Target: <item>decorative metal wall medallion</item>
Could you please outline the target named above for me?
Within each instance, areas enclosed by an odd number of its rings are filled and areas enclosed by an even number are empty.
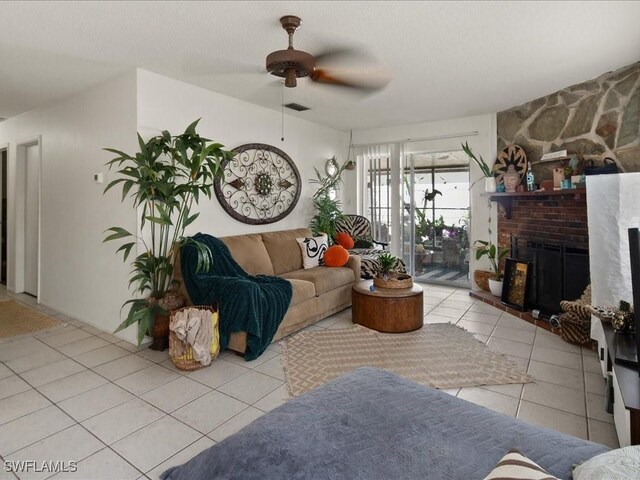
[[[223,178],[215,180],[214,186],[216,197],[225,211],[236,220],[252,225],[273,223],[285,218],[294,208],[299,199],[301,188],[300,176],[297,167],[288,155],[276,147],[264,144],[246,144],[232,150],[235,154],[233,158],[222,165],[224,173]]]

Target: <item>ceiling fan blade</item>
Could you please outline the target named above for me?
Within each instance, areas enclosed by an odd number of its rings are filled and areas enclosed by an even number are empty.
[[[383,88],[391,81],[391,76],[388,72],[359,70],[345,71],[340,72],[339,70],[334,71],[317,68],[308,76],[311,80],[317,83],[343,87],[358,90],[364,92],[373,92]]]
[[[342,62],[346,60],[360,59],[373,60],[370,56],[361,51],[351,48],[345,47],[341,47],[322,51],[314,56],[317,66],[322,66],[334,62]]]

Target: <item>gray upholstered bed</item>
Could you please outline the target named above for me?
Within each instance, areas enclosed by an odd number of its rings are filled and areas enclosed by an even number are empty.
[[[390,479],[459,480],[482,479],[509,449],[516,448],[554,475],[563,479],[571,478],[571,466],[606,451],[606,447],[550,430],[536,427],[383,371],[371,368],[362,368],[290,401],[260,418],[239,432],[196,456],[184,465],[170,469],[161,476],[164,480],[261,479],[345,479],[386,480]]]

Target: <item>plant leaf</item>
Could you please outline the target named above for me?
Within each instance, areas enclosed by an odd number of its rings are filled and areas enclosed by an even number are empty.
[[[103,243],[113,240],[124,238],[129,236],[133,236],[133,234],[132,234],[126,230],[120,227],[112,227],[106,230],[108,232],[113,232],[112,234],[107,236],[103,241]]]

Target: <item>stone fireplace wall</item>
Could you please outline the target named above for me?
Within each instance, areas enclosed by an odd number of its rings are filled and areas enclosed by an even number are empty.
[[[534,165],[546,153],[565,149],[570,153],[583,153],[586,159],[592,158],[598,161],[605,157],[611,157],[617,162],[621,171],[627,172],[640,171],[640,61],[612,72],[606,73],[595,79],[571,86],[547,96],[532,101],[497,114],[498,150],[512,143],[522,146],[533,165],[536,178],[541,180],[551,178],[551,169],[557,166],[556,162]]]

